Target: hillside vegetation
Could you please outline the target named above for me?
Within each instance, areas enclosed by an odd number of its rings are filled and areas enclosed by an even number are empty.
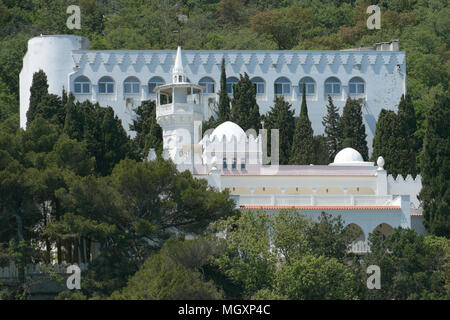
[[[78,1],[66,0],[0,0],[0,120],[13,115],[18,120],[18,78],[28,39],[39,34],[80,34],[91,39],[91,49],[175,49],[178,42],[186,49],[340,49],[357,47],[394,39],[400,39],[400,49],[407,52],[407,79],[408,91],[412,98],[418,122],[418,137],[422,139],[425,129],[424,121],[427,110],[435,102],[436,96],[448,89],[450,68],[449,57],[450,11],[447,0],[392,0],[370,1],[348,0],[197,0],[82,0]],[[65,11],[70,4],[78,4],[81,8],[81,30],[69,30],[65,24],[69,15]],[[368,30],[366,24],[367,17],[366,8],[372,4],[380,5],[381,15],[381,30]]]

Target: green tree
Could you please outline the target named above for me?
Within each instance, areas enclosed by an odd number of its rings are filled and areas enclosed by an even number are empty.
[[[400,159],[399,167],[401,175],[406,176],[408,173],[415,177],[417,173],[416,166],[416,159],[418,148],[418,143],[415,134],[417,130],[417,126],[414,107],[412,103],[410,95],[408,94],[402,96],[398,108],[397,122],[400,132],[397,136],[398,140],[396,149],[399,153]]]
[[[225,65],[225,60],[223,57],[221,64],[221,72],[220,87],[219,98],[218,115],[217,124],[221,124],[222,123],[230,120],[231,113],[230,108],[230,99],[228,95],[227,89]]]
[[[265,120],[265,126],[269,134],[271,129],[279,129],[279,161],[281,165],[288,164],[290,156],[292,145],[292,138],[294,134],[295,126],[295,121],[294,112],[290,103],[286,102],[282,96],[280,97],[276,97],[274,101],[274,105],[264,118]],[[270,143],[270,136],[268,136],[268,140]]]
[[[262,289],[271,289],[274,275],[276,269],[275,265],[276,257],[274,253],[270,251],[270,233],[269,226],[270,216],[265,212],[247,212],[237,216],[218,222],[217,227],[219,231],[225,232],[226,248],[224,253],[215,260],[216,264],[222,272],[243,289],[241,293],[244,298],[253,296],[256,292]]]
[[[327,115],[323,118],[322,123],[324,127],[325,139],[326,144],[328,148],[329,156],[329,161],[332,162],[335,156],[342,148],[342,128],[340,122],[339,108],[335,106],[331,97],[332,96],[328,96]]]
[[[294,300],[330,300],[328,299],[336,300],[340,299],[345,300],[350,300],[358,298],[354,285],[355,280],[355,276],[347,266],[333,258],[329,258],[322,256],[305,255],[297,258],[289,264],[283,265],[277,273],[275,283],[275,292]]]
[[[362,114],[361,105],[355,100],[348,98],[343,110],[343,114],[341,118],[342,132],[343,138],[342,147],[350,147],[358,151],[366,162],[368,159],[368,150],[366,138],[365,126],[363,121]]]
[[[329,258],[334,258],[342,262],[348,255],[347,250],[355,235],[349,230],[344,228],[344,222],[340,215],[336,217],[326,213],[322,212],[317,223],[311,225],[306,234],[310,248],[310,251],[319,256],[322,255]]]
[[[428,114],[427,121],[427,127],[424,140],[421,162],[422,182],[423,186],[421,191],[419,197],[423,204],[424,225],[430,233],[440,236],[450,237],[450,191],[449,187],[450,181],[450,130],[448,124],[450,120],[450,100],[448,94],[438,97],[437,101],[431,108]]]
[[[133,123],[130,126],[130,130],[136,131],[136,135],[134,139],[134,143],[136,144],[139,151],[140,157],[142,159],[146,158],[151,148],[155,149],[158,153],[162,153],[162,129],[156,121],[156,105],[154,101],[147,100],[142,102],[141,104],[135,111],[138,117],[137,119],[133,119]]]
[[[308,115],[306,100],[305,85],[306,84],[302,83],[303,89],[301,108],[299,118],[296,119],[295,131],[294,133],[291,152],[289,164],[306,165],[313,164],[316,159],[315,159],[313,131]]]
[[[371,250],[364,260],[364,266],[375,265],[379,266],[382,273],[381,279],[381,290],[366,290],[367,299],[385,299],[389,300],[396,299],[449,299],[449,284],[448,269],[450,258],[449,239],[419,235],[413,230],[398,227],[384,240],[381,233],[377,232],[369,235]]]
[[[254,86],[249,77],[247,73],[245,73],[244,76],[240,75],[240,79],[234,86],[231,115],[231,120],[237,124],[245,131],[249,129],[257,130],[261,128],[260,119],[259,107],[256,101],[256,94]]]
[[[32,83],[30,90],[31,94],[30,95],[29,108],[27,112],[27,125],[34,120],[37,113],[38,104],[48,95],[48,87],[47,76],[43,70],[38,70],[40,71],[34,73]]]
[[[396,147],[398,135],[397,117],[394,111],[382,109],[379,115],[376,127],[375,135],[373,141],[373,149],[371,161],[376,161],[379,156],[382,156],[385,160],[385,165],[384,167],[387,172],[395,176],[398,174],[397,169],[397,165],[398,155]]]
[[[83,123],[80,112],[78,110],[77,106],[75,102],[75,98],[73,94],[70,94],[64,106],[65,112],[64,126],[63,131],[70,137],[79,141],[83,140]]]
[[[295,211],[283,210],[280,211],[279,215],[275,216],[273,220],[273,244],[282,255],[287,263],[294,259],[310,253],[310,249],[307,234],[312,226],[312,221],[305,216]]]
[[[318,135],[313,137],[314,141],[314,153],[315,157],[314,164],[321,165],[326,165],[330,163],[329,157],[329,153],[325,138],[323,135]]]
[[[159,252],[149,257],[142,267],[135,275],[130,278],[126,287],[119,292],[112,293],[111,299],[144,300],[165,300],[194,299],[201,300],[206,299],[210,300],[215,299],[219,299],[223,296],[212,281],[206,281],[202,268],[215,255],[218,249],[213,240],[196,239],[187,241],[168,240]]]
[[[15,96],[11,94],[6,85],[0,79],[0,123],[11,117],[14,117],[18,124],[19,117],[18,116],[18,110],[16,101]]]

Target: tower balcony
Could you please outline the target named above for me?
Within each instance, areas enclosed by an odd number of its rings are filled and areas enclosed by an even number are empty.
[[[188,115],[194,115],[203,116],[203,111],[201,105],[192,103],[169,103],[167,104],[160,105],[156,107],[156,117],[159,118],[167,116],[176,115],[181,115],[179,116]]]

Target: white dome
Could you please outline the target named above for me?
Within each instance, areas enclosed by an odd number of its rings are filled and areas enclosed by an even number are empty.
[[[355,162],[362,162],[364,161],[360,153],[359,152],[352,148],[347,147],[337,153],[334,159],[333,163],[342,164],[350,163]]]
[[[239,141],[244,137],[245,139],[246,135],[242,128],[238,125],[230,121],[226,121],[215,128],[210,137],[211,142],[215,137],[218,140],[222,140],[224,135],[226,137],[227,141],[229,141],[234,137],[236,137],[236,140]]]

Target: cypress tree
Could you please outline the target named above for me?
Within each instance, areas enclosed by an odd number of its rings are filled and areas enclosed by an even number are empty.
[[[109,175],[116,164],[125,158],[129,152],[130,142],[125,130],[122,125],[120,120],[111,107],[103,108],[96,104],[96,108],[99,113],[103,114],[102,121],[100,125],[101,138],[98,142],[100,143],[100,152],[96,156],[96,170],[103,176]]]
[[[49,87],[46,74],[43,70],[39,70],[33,74],[32,84],[30,90],[30,97],[29,108],[27,112],[27,126],[36,117],[38,104],[48,95],[48,87]]]
[[[314,136],[314,151],[315,159],[313,163],[319,165],[326,165],[330,163],[328,146],[327,146],[325,137],[322,135],[316,135],[318,136]]]
[[[136,131],[136,135],[134,139],[134,142],[138,149],[141,159],[146,158],[151,148],[153,148],[158,152],[162,152],[162,128],[158,124],[156,120],[156,106],[155,101],[148,100],[142,102],[140,106],[135,110],[137,117],[130,126],[130,130]]]
[[[230,98],[229,98],[226,86],[226,78],[225,63],[225,59],[222,59],[221,70],[220,90],[219,95],[218,117],[218,121],[217,124],[220,124],[229,120],[230,120]]]
[[[373,141],[373,150],[371,160],[375,162],[380,155],[385,159],[385,163],[384,167],[388,173],[393,174],[394,176],[398,175],[396,166],[397,164],[396,144],[397,124],[395,112],[391,110],[382,109],[378,117],[375,135]]]
[[[385,169],[394,176],[400,174],[405,178],[409,173],[413,176],[417,175],[416,162],[416,142],[414,134],[417,128],[414,114],[414,110],[409,95],[402,96],[399,106],[398,115],[393,111],[382,110],[378,118],[375,135],[373,141],[373,151],[371,160],[375,162],[378,156],[383,156],[386,164]]]
[[[365,126],[363,122],[362,115],[361,105],[355,100],[348,98],[345,105],[343,110],[343,114],[341,118],[342,132],[343,139],[342,146],[343,148],[350,147],[358,151],[366,162],[368,159],[368,150],[366,138]]]
[[[333,161],[335,156],[342,148],[342,133],[341,129],[340,122],[339,108],[335,106],[331,97],[332,96],[328,96],[327,115],[323,119],[322,123],[324,127],[324,140],[328,149],[329,159],[331,161]]]
[[[396,147],[399,153],[401,154],[399,166],[399,171],[403,176],[410,174],[414,176],[417,174],[416,161],[418,142],[415,136],[415,132],[417,131],[417,125],[415,115],[414,107],[411,100],[410,95],[407,94],[406,96],[402,95],[398,108],[397,120],[399,132],[397,136],[398,142]]]
[[[296,119],[296,123],[291,152],[290,164],[306,165],[315,163],[315,150],[314,145],[313,130],[308,115],[306,100],[305,90],[305,86],[303,82],[303,87],[302,102],[301,106],[300,115],[298,119]]]
[[[261,128],[260,119],[259,107],[256,101],[256,92],[253,84],[249,78],[248,74],[246,72],[244,76],[240,75],[240,79],[233,88],[234,88],[232,103],[231,120],[237,124],[245,131],[249,129],[253,129],[257,130]]]
[[[438,95],[435,102],[429,111],[427,117],[426,129],[421,160],[422,188],[419,197],[423,204],[423,209],[424,225],[430,233],[439,236],[450,237],[450,192],[449,188],[450,180],[450,129],[449,125],[450,121],[450,99],[447,91],[447,95]]]
[[[275,98],[274,105],[268,113],[265,118],[266,129],[268,130],[268,136],[269,150],[270,148],[270,133],[271,129],[279,129],[279,158],[280,164],[288,164],[291,150],[292,146],[292,138],[294,134],[295,128],[295,121],[294,112],[290,103],[286,102],[282,96]]]
[[[63,131],[65,133],[72,139],[76,139],[78,141],[82,141],[83,133],[82,122],[76,106],[75,101],[74,103],[75,98],[71,92],[68,97],[64,108],[66,113]]]

